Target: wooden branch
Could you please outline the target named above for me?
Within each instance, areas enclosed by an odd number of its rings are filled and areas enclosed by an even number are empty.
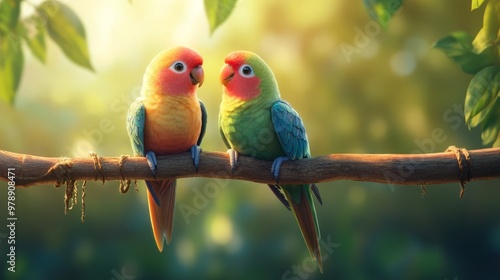
[[[307,159],[283,162],[280,175],[280,183],[316,183],[337,180],[365,181],[401,185],[425,185],[474,180],[484,180],[500,178],[500,147],[479,150],[447,152],[428,154],[334,154]],[[59,184],[74,180],[133,180],[154,179],[145,158],[141,157],[99,157],[95,154],[86,158],[75,158],[69,159],[37,156],[14,153],[0,150],[0,180],[8,181],[8,168],[14,173],[16,187],[46,184]],[[270,171],[272,162],[241,156],[232,176],[227,153],[220,152],[201,152],[199,171],[195,172],[190,155],[187,153],[158,157],[158,171],[155,179],[199,177],[245,180],[262,183],[275,183]],[[469,153],[470,159],[466,160]]]

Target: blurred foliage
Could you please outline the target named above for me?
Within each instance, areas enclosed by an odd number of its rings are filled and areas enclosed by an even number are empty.
[[[0,36],[0,83],[1,81],[0,90],[0,99],[12,103],[14,99],[14,95],[19,85],[24,62],[24,58],[22,50],[20,44],[12,44],[11,42],[16,39],[10,35]]]
[[[485,0],[472,0],[472,3],[471,10],[474,10],[480,7]]]
[[[210,32],[213,33],[219,26],[221,24],[228,18],[236,4],[237,0],[204,0],[205,9],[209,23],[210,27]]]
[[[403,4],[403,0],[364,0],[365,6],[369,13],[382,27],[386,28],[389,22],[392,17],[399,9]]]
[[[299,112],[306,126],[313,156],[335,153],[427,153],[443,151],[450,145],[472,149],[483,148],[479,129],[468,130],[464,112],[464,90],[470,84],[470,76],[458,68],[432,46],[437,39],[455,29],[472,34],[481,28],[482,7],[470,13],[470,1],[407,1],[385,29],[367,34],[377,22],[370,17],[361,1],[331,0],[311,2],[300,0],[263,0],[239,1],[228,20],[210,36],[203,1],[103,1],[91,0],[70,2],[88,31],[89,51],[96,74],[76,66],[58,52],[54,40],[46,40],[46,65],[39,63],[30,51],[25,51],[23,82],[19,85],[15,108],[0,102],[1,149],[30,154],[59,157],[86,157],[92,149],[101,157],[132,153],[125,127],[126,113],[130,104],[138,95],[146,66],[158,52],[176,45],[186,45],[196,50],[204,57],[205,83],[198,91],[208,110],[208,125],[202,150],[226,151],[217,127],[217,115],[222,93],[218,77],[226,55],[231,51],[245,49],[258,53],[272,68],[279,83],[282,96]],[[283,207],[265,185],[248,182],[189,177],[178,182],[173,241],[159,254],[154,241],[148,215],[145,184],[138,181],[139,193],[131,188],[126,195],[119,194],[117,182],[88,182],[86,188],[86,221],[81,224],[79,206],[64,216],[64,190],[50,185],[16,190],[16,273],[9,272],[5,261],[7,248],[5,223],[0,226],[0,279],[119,279],[123,272],[142,279],[294,279],[497,279],[500,272],[499,180],[468,183],[464,198],[458,199],[459,184],[427,186],[428,194],[422,199],[420,187],[343,181],[318,184],[325,205],[316,207],[323,241],[332,245],[324,249],[324,274],[320,274],[309,255],[293,215]],[[342,42],[360,50],[346,58],[340,48]],[[0,205],[5,205],[7,190],[5,182],[0,182]],[[23,20],[31,15],[30,9],[23,7]],[[6,222],[5,209],[0,211],[0,221]],[[360,32],[366,35],[366,42],[358,42]],[[195,209],[190,215],[183,211],[187,207]]]
[[[471,74],[475,74],[486,67],[498,63],[498,57],[491,46],[490,47],[479,53],[474,52],[472,44],[473,38],[471,35],[465,32],[458,31],[452,33],[447,36],[442,38],[435,43],[434,47],[437,48],[442,49],[444,53],[462,69],[466,73]]]
[[[55,0],[51,0],[45,1],[35,7],[33,13],[25,19],[21,20],[22,5],[22,0],[1,0],[0,5],[0,78],[1,83],[0,90],[0,100],[9,104],[13,104],[18,89],[22,74],[24,63],[22,47],[23,42],[27,44],[33,55],[43,63],[45,62],[46,53],[45,44],[45,31],[47,30],[50,37],[63,51],[68,58],[75,63],[87,69],[92,70],[89,56],[84,28],[79,18],[67,5]],[[32,6],[30,2],[24,1]]]
[[[0,99],[13,105],[18,87],[21,79],[24,62],[21,44],[25,42],[35,57],[44,63],[46,58],[45,39],[45,32],[59,46],[68,59],[78,65],[93,71],[88,50],[85,29],[77,14],[68,6],[61,2],[53,0],[47,0],[36,6],[33,14],[24,20],[20,20],[21,8],[21,0],[1,0],[0,5],[0,72],[1,76]],[[204,0],[205,8],[210,27],[211,34],[228,18],[236,4],[236,0]]]
[[[78,65],[88,69],[92,71],[87,45],[85,31],[83,25],[76,14],[65,4],[53,1],[46,2],[43,2],[37,9],[40,17],[44,17],[47,19],[46,26],[49,35],[60,47],[66,56],[72,61]]]
[[[476,77],[472,80],[467,93],[465,112],[467,121],[469,127],[474,127],[481,123],[481,125],[483,132],[481,136],[485,144],[493,143],[493,146],[500,146],[500,137],[498,134],[500,123],[499,125],[500,109],[497,96],[499,83],[498,82],[498,71],[497,67],[492,66],[484,69],[481,74],[484,76]],[[489,80],[480,80],[480,78],[484,78]],[[485,87],[485,83],[491,86]]]
[[[500,49],[497,43],[500,26],[500,0],[489,0],[487,2],[483,17],[483,25],[474,39],[466,32],[455,32],[439,40],[435,43],[434,47],[439,48],[465,72],[471,74],[475,74],[468,88],[465,101],[464,114],[468,127],[471,128],[481,125],[483,132],[481,136],[484,145],[488,145],[492,144],[495,147],[500,147],[500,135],[499,131],[500,127],[500,103],[496,100],[500,96],[498,75],[500,67],[490,66],[499,64],[499,55]],[[478,9],[485,1],[472,0],[472,10]]]

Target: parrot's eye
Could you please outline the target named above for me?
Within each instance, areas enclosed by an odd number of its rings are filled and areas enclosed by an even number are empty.
[[[182,73],[186,70],[186,66],[183,62],[177,61],[178,62],[174,62],[170,67],[173,71],[178,73]]]
[[[245,64],[245,65],[242,66],[239,71],[242,76],[248,78],[255,76],[254,73],[254,72],[251,66]]]

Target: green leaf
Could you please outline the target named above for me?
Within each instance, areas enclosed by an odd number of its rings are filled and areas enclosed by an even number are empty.
[[[89,55],[86,39],[85,31],[83,25],[78,17],[67,5],[57,1],[50,0],[42,3],[38,8],[38,12],[47,19],[47,31],[52,40],[60,47],[67,57],[75,63],[81,66],[93,71]]]
[[[496,36],[492,38],[491,34],[487,34],[489,33],[485,31],[488,30],[483,27],[480,30],[474,39],[472,43],[473,47],[473,52],[478,53],[484,50],[489,47],[493,46]]]
[[[484,12],[483,19],[483,25],[473,41],[473,51],[476,53],[480,53],[487,48],[493,45],[497,38],[497,34],[499,30],[500,26],[500,0],[490,0],[487,4]]]
[[[364,0],[364,4],[369,13],[382,27],[386,28],[393,15],[399,10],[403,3],[403,0]]]
[[[19,19],[20,13],[20,0],[4,0],[0,2],[0,22],[4,23],[10,30],[14,30],[15,29]]]
[[[43,63],[45,63],[46,55],[45,33],[46,29],[39,15],[33,15],[22,21],[22,22],[18,27],[18,32],[21,33],[33,55]]]
[[[16,91],[18,88],[20,82],[24,60],[20,40],[17,36],[12,34],[13,35],[0,36],[0,99],[12,105],[14,103]]]
[[[233,10],[233,9],[236,4],[237,0],[204,0],[205,10],[209,22],[210,28],[210,33],[212,34],[229,16]]]
[[[472,35],[462,31],[456,31],[438,40],[433,47],[440,49],[445,53],[445,55],[458,65],[464,72],[471,74],[475,74],[486,67],[498,63],[498,58],[493,46],[491,46],[479,53],[474,53],[472,45]]]
[[[486,0],[472,0],[472,2],[471,11],[476,9],[480,7],[483,3]]]
[[[500,147],[500,134],[499,134],[496,140],[493,144],[492,147]]]
[[[469,128],[474,127],[481,123],[489,114],[492,110],[499,94],[500,88],[500,66],[490,66],[477,73],[470,83],[467,91],[464,108],[465,118]]]
[[[481,126],[483,131],[481,137],[483,141],[483,145],[488,145],[494,142],[498,138],[500,129],[500,99],[497,98],[496,102],[494,104],[492,109],[488,115],[483,121]]]

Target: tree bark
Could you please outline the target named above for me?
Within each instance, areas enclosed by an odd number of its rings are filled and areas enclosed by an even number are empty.
[[[0,150],[0,179],[4,181],[14,181],[17,187],[47,184],[54,184],[58,185],[69,182],[83,180],[145,180],[198,177],[246,180],[255,182],[271,184],[276,183],[270,172],[272,162],[241,156],[240,155],[237,168],[231,173],[228,154],[221,152],[201,152],[199,169],[196,173],[189,153],[158,157],[158,171],[154,177],[144,157],[100,157],[94,154],[87,158],[65,158],[43,157],[16,153]],[[338,180],[348,180],[374,182],[398,185],[427,185],[454,182],[466,183],[471,180],[485,180],[500,178],[500,148],[493,148],[469,151],[455,148],[451,151],[429,154],[334,154],[293,161],[284,162],[281,169],[279,183],[315,183]]]

